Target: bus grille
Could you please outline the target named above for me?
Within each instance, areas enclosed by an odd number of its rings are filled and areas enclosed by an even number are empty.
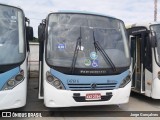
[[[78,91],[91,90],[112,90],[116,88],[117,83],[99,83],[101,84],[96,84],[96,87],[94,88],[91,87],[91,84],[68,84],[69,89],[74,91]]]

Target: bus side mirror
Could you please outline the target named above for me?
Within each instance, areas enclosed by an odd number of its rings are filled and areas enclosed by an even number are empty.
[[[40,42],[44,41],[45,37],[45,24],[41,23],[40,24],[38,27],[38,36],[39,42]]]
[[[157,47],[157,41],[156,32],[155,31],[151,31],[150,34],[150,43],[153,48]]]
[[[27,26],[26,29],[26,39],[29,41],[33,41],[33,28],[29,26]]]

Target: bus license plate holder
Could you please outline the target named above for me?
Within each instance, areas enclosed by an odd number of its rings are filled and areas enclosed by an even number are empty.
[[[85,100],[89,100],[87,101],[92,100],[101,100],[101,93],[88,93],[87,95],[86,93]]]

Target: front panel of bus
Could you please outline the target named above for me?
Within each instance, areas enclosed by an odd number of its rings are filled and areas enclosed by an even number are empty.
[[[14,7],[4,5],[0,5],[0,99],[0,110],[5,109],[15,108],[24,106],[26,102],[26,85],[27,71],[26,64],[27,66],[26,58],[26,54],[24,29],[24,24],[25,26],[24,19],[24,15],[22,10]]]
[[[119,20],[114,18],[97,15],[88,14],[64,13],[57,13],[48,15],[47,26],[47,31],[46,36],[44,58],[45,56],[43,68],[44,97],[45,105],[49,107],[58,107],[75,106],[92,105],[115,104],[120,104],[128,102],[130,91],[131,86],[129,73],[130,57],[127,40],[126,34],[123,22]]]

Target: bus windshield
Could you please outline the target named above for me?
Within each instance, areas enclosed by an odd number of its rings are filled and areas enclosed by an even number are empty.
[[[25,56],[24,51],[24,37],[23,18],[23,13],[20,9],[3,5],[0,5],[0,66],[3,65],[15,64],[19,63],[23,61]]]
[[[156,56],[157,60],[157,61],[160,65],[160,24],[154,24],[156,25],[151,25],[151,30],[152,30],[156,33],[157,43],[157,52],[158,56]]]
[[[50,14],[49,18],[48,27],[48,35],[46,51],[46,60],[49,65],[54,66],[59,66],[71,68],[73,60],[76,48],[77,49],[78,49],[76,62],[75,63],[75,68],[83,68],[92,69],[92,68],[96,69],[105,68],[112,69],[112,67],[109,62],[105,62],[109,60],[106,60],[101,52],[96,49],[95,45],[95,41],[105,53],[116,68],[127,67],[129,66],[130,62],[130,58],[127,40],[126,34],[123,22],[117,19],[109,17],[95,15],[85,14],[66,14],[60,13],[62,14]],[[79,41],[79,44],[77,44],[77,41]]]

